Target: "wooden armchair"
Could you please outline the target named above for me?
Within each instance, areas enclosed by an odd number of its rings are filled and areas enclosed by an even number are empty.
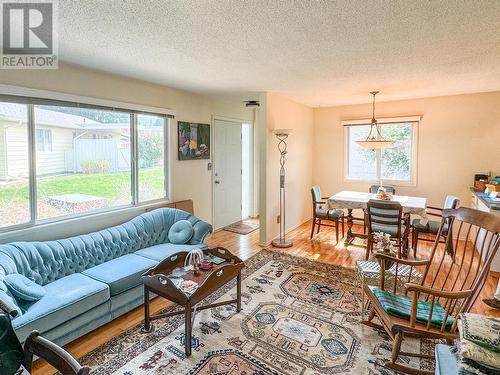
[[[339,209],[333,209],[331,210],[323,209],[322,205],[326,203],[326,198],[321,197],[321,192],[319,186],[313,186],[311,190],[313,206],[313,217],[311,233],[310,238],[312,238],[314,234],[315,226],[317,225],[317,234],[322,226],[335,227],[336,233],[336,241],[338,244],[339,238],[339,222],[341,223],[342,229],[342,237],[344,237],[344,212]],[[333,222],[333,225],[325,224],[324,225],[323,221],[328,221]]]
[[[10,315],[13,313],[0,309],[0,375],[11,375],[16,374],[21,365],[31,374],[33,355],[45,360],[63,375],[88,375],[90,371],[88,367],[80,365],[70,354],[60,347],[48,340],[40,336],[37,331],[33,331],[26,340],[23,348],[19,341],[11,325]]]
[[[384,329],[393,340],[391,360],[386,366],[394,371],[412,374],[433,374],[433,372],[428,372],[406,366],[398,361],[399,355],[431,359],[435,357],[416,353],[401,352],[401,343],[405,337],[411,337],[441,339],[450,342],[458,336],[456,319],[460,313],[469,312],[479,295],[486,281],[492,261],[500,245],[500,218],[493,214],[467,208],[443,209],[443,218],[431,252],[430,258],[426,260],[404,260],[382,254],[375,255],[381,260],[381,287],[365,286],[365,292],[372,306],[368,319],[363,324],[380,329]],[[425,267],[421,284],[406,283],[404,294],[398,295],[395,288],[390,291],[385,289],[385,260],[412,267]],[[456,238],[454,247],[454,259],[445,259],[447,253],[439,241],[444,227],[447,222],[457,228]],[[377,324],[372,321],[376,315],[381,324]],[[451,230],[447,236],[451,237]]]
[[[439,221],[433,220],[429,220],[427,224],[422,224],[420,219],[417,218],[412,221],[412,245],[414,256],[415,258],[419,240],[426,241],[434,241],[439,229],[443,209],[456,209],[460,201],[456,196],[448,195],[445,200],[443,208],[440,208],[431,206],[427,206],[427,215],[439,218]],[[442,231],[440,240],[444,243],[448,232],[449,223],[446,224]],[[453,248],[448,243],[447,246],[447,250],[452,256]],[[434,238],[419,237],[421,234],[434,236]]]

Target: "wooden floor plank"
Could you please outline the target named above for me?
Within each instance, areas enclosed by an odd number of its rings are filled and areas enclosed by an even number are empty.
[[[349,249],[345,248],[342,240],[336,245],[334,229],[328,228],[322,228],[320,233],[310,239],[311,222],[307,222],[291,232],[287,237],[295,242],[292,248],[277,250],[294,255],[351,268],[355,267],[355,261],[364,259],[365,249],[361,246],[350,246]],[[143,307],[139,307],[67,345],[65,349],[76,357],[80,357],[112,339],[114,337],[143,321]],[[242,235],[226,231],[220,231],[211,235],[207,242],[211,246],[223,246],[244,260],[259,252],[263,248],[258,245],[259,237],[259,230],[246,235]],[[490,273],[480,298],[492,296],[496,289],[499,277],[495,274]],[[500,317],[500,311],[491,309],[479,300],[473,308],[473,312],[493,316]],[[53,372],[48,364],[39,360],[34,366],[36,375],[49,374]],[[417,257],[425,257],[429,254],[432,243],[420,241]],[[152,314],[167,306],[166,301],[158,298],[151,302]]]

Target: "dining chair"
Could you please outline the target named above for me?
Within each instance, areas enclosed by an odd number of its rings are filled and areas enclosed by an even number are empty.
[[[404,239],[407,232],[406,226],[402,225],[403,219],[402,217],[403,211],[401,204],[395,201],[388,201],[372,199],[367,202],[366,217],[367,215],[367,241],[366,260],[368,260],[370,254],[373,250],[374,241],[372,236],[376,232],[380,232],[388,234],[394,239],[398,248],[398,257],[401,257],[401,253]]]
[[[17,374],[22,365],[28,373],[31,373],[33,360],[33,356],[44,359],[63,375],[88,375],[90,370],[87,366],[82,366],[65,350],[48,340],[40,336],[37,331],[33,331],[26,340],[23,347],[20,343],[12,327],[10,317],[12,312],[4,310],[0,307],[0,375],[12,375]]]
[[[394,186],[392,185],[385,185],[381,186],[386,190],[387,193],[394,195],[396,194],[396,190]],[[380,186],[379,184],[372,184],[369,189],[369,192],[375,194],[377,193]]]
[[[317,225],[317,233],[319,233],[321,226],[335,227],[336,233],[336,241],[338,244],[339,238],[339,222],[341,223],[342,233],[342,237],[344,237],[344,214],[343,210],[337,209],[323,209],[322,205],[326,203],[326,197],[322,199],[320,188],[319,186],[313,186],[311,190],[313,206],[313,217],[311,233],[310,238],[312,238],[314,234],[315,226]],[[324,225],[323,221],[328,221],[333,222],[333,225],[325,224]]]
[[[427,206],[427,215],[441,218],[438,221],[434,220],[429,220],[427,224],[422,224],[420,219],[414,219],[412,222],[412,246],[414,257],[416,257],[417,249],[419,240],[423,241],[434,242],[435,239],[439,230],[442,217],[442,211],[445,209],[456,209],[460,201],[456,196],[448,195],[445,200],[443,208],[440,208],[431,206]],[[440,243],[445,243],[449,227],[449,223],[446,223],[441,234]],[[447,246],[447,251],[452,251],[452,246]],[[427,237],[420,237],[421,234],[425,234]],[[429,235],[432,238],[428,238]]]
[[[392,185],[385,185],[381,186],[386,190],[386,192],[390,194],[395,195],[396,193],[395,187]],[[356,220],[362,220],[363,222],[363,233],[366,234],[367,224],[367,220],[366,211],[364,211],[364,217],[363,219],[359,218],[353,218]],[[377,193],[380,186],[379,184],[372,184],[369,189],[369,193],[375,194]]]
[[[379,253],[375,255],[381,262],[381,276],[379,286],[365,285],[365,292],[371,304],[371,309],[368,319],[361,323],[376,329],[383,329],[393,341],[391,358],[386,367],[398,373],[413,374],[434,374],[434,372],[409,367],[408,357],[416,357],[420,359],[433,359],[435,355],[410,352],[411,345],[401,350],[403,340],[408,337],[425,338],[432,340],[444,340],[451,344],[459,335],[457,321],[462,313],[468,313],[476,302],[486,282],[492,262],[500,246],[500,218],[494,214],[468,208],[463,207],[456,209],[443,209],[440,226],[428,259],[412,260],[402,259]],[[424,267],[422,281],[418,284],[408,282],[403,293],[398,293],[395,287],[391,290],[386,287],[385,278],[386,272],[384,260],[413,268]],[[439,250],[439,239],[446,224],[455,224],[457,231],[456,237],[449,231],[447,235],[455,244],[455,261],[445,261],[448,252]],[[479,252],[470,246],[472,233],[484,232],[484,241]],[[406,360],[400,360],[400,356],[405,356]],[[378,321],[374,322],[375,315]]]

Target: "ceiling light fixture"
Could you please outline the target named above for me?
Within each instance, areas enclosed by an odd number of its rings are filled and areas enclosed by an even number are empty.
[[[375,118],[375,97],[380,91],[373,91],[369,93],[373,96],[372,111],[372,115],[370,131],[365,141],[355,141],[361,147],[374,150],[377,149],[391,148],[395,146],[395,143],[384,139],[381,134],[380,126]]]

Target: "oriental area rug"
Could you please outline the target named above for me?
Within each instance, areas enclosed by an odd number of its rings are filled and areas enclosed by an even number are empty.
[[[154,321],[154,330],[150,333],[141,333],[141,325],[128,330],[82,358],[81,362],[91,367],[93,374],[137,375],[152,374],[252,375],[283,374],[287,375],[354,374],[386,375],[394,373],[383,366],[390,358],[392,342],[385,333],[360,324],[360,296],[355,284],[355,276],[353,270],[267,250],[263,250],[245,262],[246,266],[243,271],[242,300],[243,310],[239,313],[230,305],[203,310],[196,315],[192,341],[193,353],[189,358],[184,355],[183,315]],[[434,345],[428,341],[407,338],[403,343],[402,351],[432,354]],[[230,283],[208,298],[205,303],[228,300],[236,297],[235,283]],[[433,362],[402,357],[403,363],[428,370],[433,369]]]

